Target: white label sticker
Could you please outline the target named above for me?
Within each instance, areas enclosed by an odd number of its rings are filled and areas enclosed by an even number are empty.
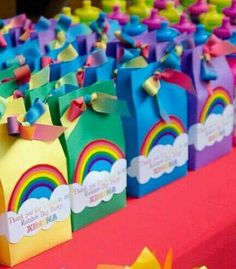
[[[114,194],[119,194],[125,190],[127,181],[126,178],[127,178],[126,173],[127,163],[125,159],[120,159],[114,163],[112,167],[110,172],[106,171],[96,172],[98,171],[93,171],[88,174],[84,180],[82,185],[75,183],[70,185],[71,199],[71,208],[74,213],[79,213],[83,211],[87,207],[95,207],[103,201],[110,201]]]
[[[132,160],[129,168],[128,169],[128,175],[131,177],[136,177],[140,184],[144,184],[148,182],[151,178],[156,179],[160,177],[165,173],[169,174],[177,167],[181,167],[187,162],[188,158],[188,136],[185,132],[177,137],[172,145],[157,145],[152,149],[147,157],[142,155],[136,157]]]
[[[18,243],[25,235],[26,237],[33,236],[41,230],[46,230],[50,229],[55,222],[63,221],[70,216],[70,202],[69,187],[66,185],[61,185],[56,188],[51,195],[50,199],[45,198],[37,199],[29,199],[22,204],[20,208],[18,214],[12,211],[4,213],[0,216],[0,235],[4,235],[10,243]]]
[[[233,105],[229,105],[224,109],[223,114],[216,114],[212,113],[207,119],[205,123],[198,123],[190,127],[189,132],[189,145],[194,145],[197,150],[200,151],[204,150],[207,146],[213,146],[216,142],[221,142],[225,137],[230,136],[233,130],[234,118],[234,109]]]

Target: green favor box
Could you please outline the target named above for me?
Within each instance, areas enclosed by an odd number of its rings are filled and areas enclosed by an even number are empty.
[[[108,81],[95,84],[89,87],[79,89],[62,96],[49,98],[49,107],[54,124],[59,124],[67,128],[65,132],[61,137],[61,142],[67,158],[68,175],[71,194],[71,205],[72,227],[74,231],[107,215],[126,206],[126,172],[125,145],[121,116],[127,116],[128,112],[125,104],[121,101],[117,100],[113,81]],[[27,97],[32,102],[37,97],[43,99],[48,93],[47,87],[30,91]]]

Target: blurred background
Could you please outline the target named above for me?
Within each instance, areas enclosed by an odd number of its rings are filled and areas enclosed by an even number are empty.
[[[32,18],[36,18],[40,15],[45,15],[43,16],[51,17],[60,12],[61,8],[61,7],[70,5],[73,9],[77,7],[81,6],[82,2],[81,0],[41,0],[37,1],[27,0],[0,0],[1,6],[0,13],[0,17],[2,18],[6,18],[16,15],[14,14],[25,13]],[[92,2],[94,6],[95,5],[100,6],[101,1],[97,0],[92,1]]]

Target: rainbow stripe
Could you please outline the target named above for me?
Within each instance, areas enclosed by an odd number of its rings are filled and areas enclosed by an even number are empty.
[[[210,94],[201,112],[200,118],[200,122],[204,124],[210,114],[213,113],[214,109],[216,109],[216,107],[221,107],[223,111],[224,109],[227,105],[228,105],[232,103],[232,100],[228,92],[224,89],[220,87],[215,90],[211,96]]]
[[[98,162],[104,162],[110,165],[111,166],[118,160],[124,158],[124,154],[123,153],[119,148],[118,146],[106,140],[95,140],[86,146],[80,155],[77,164],[75,171],[74,178],[74,182],[79,184],[82,185],[83,181],[88,173],[92,171],[95,166]]]
[[[45,197],[45,190],[50,193],[52,193],[56,187],[63,184],[67,184],[66,180],[59,170],[52,166],[44,164],[38,165],[32,167],[25,172],[21,177],[15,187],[12,193],[9,203],[8,210],[11,211],[18,212],[22,204],[27,200],[31,198],[40,198]]]
[[[153,126],[146,136],[143,143],[140,151],[141,155],[148,156],[153,147],[157,145],[160,139],[167,135],[173,137],[174,139],[181,134],[185,132],[185,129],[183,125],[180,120],[173,116],[171,116],[170,119],[170,123],[165,122],[162,120]]]

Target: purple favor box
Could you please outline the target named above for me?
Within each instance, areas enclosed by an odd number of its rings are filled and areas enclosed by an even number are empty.
[[[233,77],[225,56],[217,56],[212,51],[213,47],[208,49],[205,47],[211,43],[205,45],[199,46],[191,50],[185,52],[182,59],[182,70],[192,78],[195,88],[195,95],[189,95],[188,107],[189,115],[188,125],[189,129],[189,170],[195,170],[206,165],[213,161],[230,152],[232,148],[232,140],[234,116],[233,99],[233,92],[234,84]],[[223,42],[218,48],[223,45]]]

